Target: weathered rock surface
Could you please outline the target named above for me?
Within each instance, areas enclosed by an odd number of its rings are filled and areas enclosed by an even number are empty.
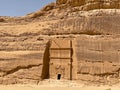
[[[43,59],[42,61],[43,57],[42,54],[44,54],[40,51],[11,51],[13,52],[9,51],[0,51],[0,84],[14,84],[19,83],[24,84],[25,82],[29,83],[33,83],[31,82],[34,81],[34,83],[40,80],[41,79],[41,75],[42,71]]]
[[[78,64],[78,78],[84,81],[98,82],[109,83],[114,83],[119,82],[120,74],[120,49],[119,51],[120,47],[120,36],[86,36],[85,35],[78,37],[76,40],[76,52]]]
[[[75,7],[79,6],[81,10],[87,10],[100,9],[100,8],[105,9],[109,9],[116,8],[116,9],[120,8],[120,1],[118,0],[57,0],[56,3],[58,6],[62,5],[66,6],[70,6]]]

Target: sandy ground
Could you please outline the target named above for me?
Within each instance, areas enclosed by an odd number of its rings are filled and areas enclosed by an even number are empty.
[[[96,86],[91,86],[93,85],[89,86],[83,84],[79,84],[74,81],[70,81],[60,80],[62,81],[56,80],[45,80],[41,82],[40,81],[38,85],[33,84],[19,85],[20,84],[14,85],[0,85],[0,90],[74,90],[72,89],[77,90],[120,90],[120,85],[112,86],[98,86],[100,87]]]
[[[41,86],[37,85],[8,85],[6,86],[0,86],[0,90],[74,90],[72,89],[77,90],[120,90],[120,87],[116,86],[111,87],[109,86],[103,86],[99,87],[95,86],[90,86],[76,87],[50,87],[46,85],[46,87]]]

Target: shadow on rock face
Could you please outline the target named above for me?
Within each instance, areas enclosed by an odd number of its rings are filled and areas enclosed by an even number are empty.
[[[49,64],[50,60],[49,56],[50,56],[49,50],[50,46],[50,41],[46,44],[46,48],[44,53],[43,62],[43,66],[41,78],[44,79],[50,78],[49,77]]]

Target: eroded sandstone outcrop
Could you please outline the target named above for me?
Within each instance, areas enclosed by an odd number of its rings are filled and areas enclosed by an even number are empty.
[[[54,11],[63,10],[65,11],[63,12],[67,12],[68,8],[71,12],[82,11],[88,11],[98,9],[120,9],[120,1],[118,0],[57,0],[56,3],[53,3],[49,4],[40,10],[31,14],[28,14],[28,17],[33,18],[41,16],[44,16],[48,14],[49,12],[54,13],[56,12]]]
[[[12,84],[21,83],[19,84],[31,83],[38,84],[41,79],[49,77],[49,67],[44,66],[43,58],[49,58],[49,54],[47,57],[44,57],[45,47],[46,49],[47,42],[53,38],[63,38],[76,39],[76,45],[75,43],[76,51],[74,52],[77,56],[78,66],[77,72],[78,76],[77,80],[86,81],[89,83],[108,84],[108,83],[112,84],[119,83],[118,79],[120,78],[120,65],[119,67],[120,52],[119,54],[120,48],[119,44],[120,40],[120,1],[118,0],[58,0],[54,3],[52,3],[44,7],[40,10],[34,13],[29,14],[23,17],[1,17],[0,26],[0,84]],[[48,66],[48,61],[47,64]],[[47,67],[47,72],[46,70]]]
[[[57,0],[56,2],[58,6],[65,4],[63,5],[68,6],[76,7],[78,6],[82,9],[80,10],[87,10],[100,9],[100,8],[105,9],[109,9],[116,8],[116,9],[120,8],[120,1],[118,0]]]

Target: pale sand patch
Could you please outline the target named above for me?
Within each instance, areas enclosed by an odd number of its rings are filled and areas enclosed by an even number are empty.
[[[81,83],[81,84],[74,81],[64,80],[59,80],[61,81],[57,80],[53,80],[52,79],[48,80],[45,80],[38,83],[40,84],[37,85],[33,84],[19,85],[21,84],[11,85],[0,85],[0,90],[120,90],[120,85],[108,86],[107,85],[105,86],[106,85],[102,86],[103,85],[99,86],[95,86],[91,85],[92,86],[85,85]]]
[[[39,85],[10,85],[4,86],[6,85],[2,86],[4,85],[0,86],[0,90],[120,90],[120,87],[116,86],[112,87],[106,86],[96,87],[98,86],[90,86],[76,87],[51,87],[47,86],[47,85],[46,83],[46,87],[43,87]]]

